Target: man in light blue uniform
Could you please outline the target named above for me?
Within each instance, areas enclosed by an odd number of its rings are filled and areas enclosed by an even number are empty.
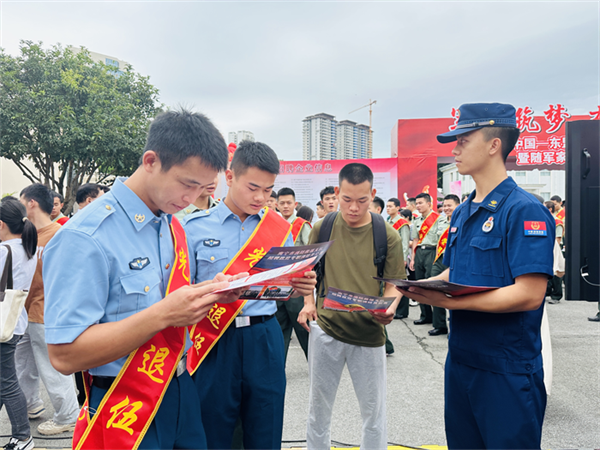
[[[285,388],[285,371],[283,335],[275,314],[277,309],[275,301],[248,301],[237,318],[224,333],[201,364],[193,377],[197,386],[203,411],[202,420],[206,431],[208,447],[218,449],[231,448],[234,429],[239,416],[243,427],[243,444],[245,449],[279,449],[281,445]],[[229,189],[226,198],[215,208],[187,216],[184,221],[190,249],[195,254],[196,276],[202,279],[211,278],[223,271],[253,233],[262,216],[279,170],[279,161],[274,151],[263,143],[244,141],[238,146],[231,163],[231,169],[226,171],[226,179]],[[303,278],[297,279],[292,285],[302,296],[311,294],[316,282],[316,274],[308,271]],[[295,246],[290,232],[284,246]],[[272,242],[272,246],[281,246],[282,242]]]
[[[51,362],[61,372],[66,374],[89,369],[93,379],[90,398],[90,411],[94,412],[121,369],[128,355],[160,331],[171,326],[186,326],[196,323],[206,316],[214,301],[232,301],[234,294],[225,297],[210,292],[227,286],[226,282],[205,283],[201,286],[184,286],[164,297],[174,261],[174,248],[170,230],[171,214],[192,202],[227,164],[227,148],[219,132],[205,116],[181,110],[166,112],[156,117],[150,128],[141,164],[132,176],[125,181],[117,180],[111,191],[88,206],[67,223],[49,243],[44,254],[44,268],[46,336]],[[139,448],[207,448],[202,424],[198,422],[200,407],[195,388],[183,362],[179,364],[177,372],[167,389],[161,404]]]
[[[505,160],[519,137],[514,106],[495,103],[491,104],[468,104],[460,106],[460,117],[456,130],[437,136],[440,143],[457,142],[453,152],[459,173],[473,176],[477,189],[453,212],[443,264],[450,268],[434,278],[467,285],[495,287],[499,289],[461,297],[448,298],[442,293],[411,288],[409,294],[418,301],[450,310],[449,350],[445,368],[445,419],[447,442],[449,449],[539,449],[546,402],[546,393],[543,381],[540,329],[547,278],[553,274],[554,219],[535,197],[521,189],[506,173]]]

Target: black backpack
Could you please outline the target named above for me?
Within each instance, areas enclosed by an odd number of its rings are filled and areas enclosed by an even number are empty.
[[[387,233],[384,219],[381,215],[370,212],[372,217],[373,231],[373,239],[375,250],[375,257],[373,262],[377,267],[377,276],[381,278],[384,274],[385,263],[387,254]],[[321,226],[318,239],[318,243],[329,241],[331,234],[334,222],[337,216],[338,212],[331,212],[326,215]],[[323,282],[325,267],[325,259],[326,255],[324,255],[314,269],[317,275],[317,284],[316,288],[319,296],[324,297],[325,295]]]

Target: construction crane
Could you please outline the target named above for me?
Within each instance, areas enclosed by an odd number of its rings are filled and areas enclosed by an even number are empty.
[[[372,156],[372,104],[376,104],[377,100],[371,100],[371,98],[368,104],[354,110],[347,114],[352,114],[352,113],[367,107],[369,107],[369,150],[368,155],[370,159]]]

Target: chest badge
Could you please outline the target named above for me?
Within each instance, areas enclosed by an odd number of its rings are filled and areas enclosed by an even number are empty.
[[[213,239],[203,240],[203,245],[209,247],[213,247],[220,246],[221,242],[220,240]]]
[[[494,220],[493,216],[490,216],[484,224],[483,223],[482,230],[485,234],[486,233],[490,232],[493,228],[494,226]]]
[[[131,261],[129,264],[130,269],[135,270],[141,270],[148,265],[149,265],[150,262],[148,257],[138,257]]]

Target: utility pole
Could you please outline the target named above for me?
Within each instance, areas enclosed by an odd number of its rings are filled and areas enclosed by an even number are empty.
[[[368,104],[354,110],[349,113],[350,114],[364,108],[369,107],[369,141],[368,154],[368,158],[372,158],[372,104],[376,104],[377,100],[371,100],[371,98]]]

